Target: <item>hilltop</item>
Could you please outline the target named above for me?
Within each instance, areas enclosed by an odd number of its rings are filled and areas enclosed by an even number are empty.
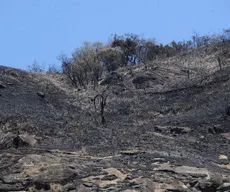
[[[0,66],[0,172],[0,191],[39,191],[43,190],[64,191],[204,191],[227,191],[230,187],[230,165],[229,161],[230,133],[230,107],[229,103],[230,87],[230,55],[228,51],[222,55],[223,66],[218,62],[217,55],[220,55],[221,51],[217,44],[202,47],[169,57],[158,58],[148,64],[148,69],[142,64],[119,67],[115,72],[105,73],[96,88],[90,84],[86,89],[71,85],[67,76],[61,73],[36,73]],[[104,113],[105,123],[101,123],[99,110],[100,104],[96,97],[99,94],[107,97]]]

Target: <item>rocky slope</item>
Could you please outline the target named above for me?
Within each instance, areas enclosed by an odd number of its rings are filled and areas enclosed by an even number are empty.
[[[193,52],[173,58],[158,60],[150,65],[147,72],[142,65],[119,69],[116,73],[108,75],[103,79],[95,90],[90,87],[86,90],[74,89],[62,74],[36,74],[0,66],[0,185],[0,191],[124,191],[128,192],[143,191],[230,191],[230,148],[229,107],[230,79],[229,57],[226,58],[226,65],[220,71],[214,53],[198,56]],[[100,121],[100,113],[94,109],[93,97],[103,92],[108,95],[105,116],[106,123],[102,125]],[[97,101],[95,107],[99,107]]]

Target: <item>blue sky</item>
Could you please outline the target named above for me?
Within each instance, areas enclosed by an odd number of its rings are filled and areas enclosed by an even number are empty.
[[[46,65],[53,64],[60,64],[56,58],[61,52],[71,54],[75,48],[81,46],[84,41],[98,41],[107,42],[111,34],[116,34],[133,33],[147,37],[156,38],[157,42],[165,44],[174,40],[179,41],[184,39],[187,40],[196,32],[201,35],[222,32],[223,28],[230,28],[230,0],[0,0],[0,65],[24,69],[35,60]]]

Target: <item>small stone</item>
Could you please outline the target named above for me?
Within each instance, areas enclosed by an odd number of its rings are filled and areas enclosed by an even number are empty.
[[[6,88],[6,86],[0,82],[0,89]]]
[[[204,139],[205,138],[202,134],[200,137],[200,139]]]

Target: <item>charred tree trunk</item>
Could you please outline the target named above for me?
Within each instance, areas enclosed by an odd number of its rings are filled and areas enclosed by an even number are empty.
[[[101,123],[103,124],[107,123],[106,122],[104,115],[104,109],[106,105],[106,102],[108,95],[104,95],[104,93],[100,94],[99,94],[95,96],[93,100],[94,102],[95,112],[97,112],[96,101],[98,98],[100,102],[100,109]]]

